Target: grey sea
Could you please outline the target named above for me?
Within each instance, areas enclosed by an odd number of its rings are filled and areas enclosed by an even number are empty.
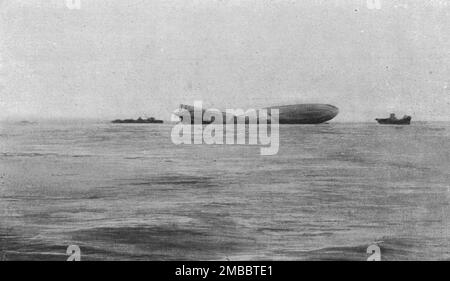
[[[367,247],[375,243],[381,248],[381,260],[450,260],[449,208],[450,182],[450,123],[415,123],[410,126],[383,126],[366,123],[333,123],[313,126],[305,125],[280,126],[280,152],[273,156],[261,156],[259,146],[237,145],[173,145],[170,136],[173,125],[132,125],[85,121],[74,122],[2,123],[0,130],[0,260],[67,260],[66,248],[70,245],[79,245],[83,260],[367,260]]]

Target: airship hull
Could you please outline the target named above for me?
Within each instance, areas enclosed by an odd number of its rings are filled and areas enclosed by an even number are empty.
[[[279,124],[318,124],[326,122],[331,120],[337,116],[339,112],[338,108],[334,106],[325,104],[298,104],[294,105],[275,106],[267,108],[268,110],[275,109],[279,109]]]
[[[293,105],[289,105],[275,106],[264,108],[270,116],[272,109],[277,109],[279,112],[279,118],[278,120],[279,124],[318,124],[326,122],[336,117],[339,112],[338,108],[334,106],[325,104],[297,104]],[[193,106],[185,105],[181,105],[180,108],[188,111],[191,116],[191,123],[194,124],[194,113],[195,109]],[[223,122],[227,123],[229,118],[225,112],[222,112],[223,118]],[[213,120],[207,120],[203,119],[203,124],[209,124],[213,122]],[[199,111],[205,113],[205,109],[199,108]],[[238,116],[234,116],[234,122],[237,122]],[[260,122],[264,122],[270,121],[271,118],[267,118],[270,120],[265,120]],[[246,119],[246,124],[248,121],[248,116]]]

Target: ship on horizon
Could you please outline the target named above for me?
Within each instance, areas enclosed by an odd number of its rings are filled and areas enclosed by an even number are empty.
[[[375,119],[379,124],[386,125],[410,125],[411,121],[411,116],[405,115],[403,118],[399,119],[398,119],[394,113],[391,113],[389,118],[379,118]]]
[[[160,124],[164,123],[163,120],[158,120],[153,117],[147,118],[149,119],[144,119],[140,117],[137,119],[126,119],[122,120],[118,119],[111,122],[111,123],[120,124]]]

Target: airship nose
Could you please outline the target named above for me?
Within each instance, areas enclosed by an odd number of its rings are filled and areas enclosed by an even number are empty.
[[[331,116],[332,114],[333,118],[337,116],[339,113],[339,108],[335,106],[331,105],[326,105],[328,106],[328,110],[329,110]]]

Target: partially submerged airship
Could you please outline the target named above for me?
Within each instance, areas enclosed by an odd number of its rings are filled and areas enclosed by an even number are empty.
[[[279,109],[279,124],[320,124],[331,120],[338,115],[339,109],[333,105],[323,104],[295,104],[293,105],[288,105],[274,106],[263,108],[263,109],[267,110],[268,115],[268,119],[270,119],[270,113],[272,109]],[[189,111],[191,118],[191,123],[194,123],[194,112],[197,110],[201,111],[203,116],[206,110],[202,108],[197,108],[193,106],[181,104],[179,109]],[[203,118],[202,124],[209,124],[215,121],[213,116],[212,119]],[[223,117],[223,122],[227,124],[227,119],[231,119],[225,112],[221,112]],[[236,115],[231,118],[237,119],[240,115]],[[183,118],[181,114],[176,114],[181,118],[181,122]]]
[[[297,104],[293,105],[274,106],[266,109],[279,109],[279,124],[317,124],[324,123],[331,120],[337,116],[339,112],[338,108],[332,105],[324,104]]]

